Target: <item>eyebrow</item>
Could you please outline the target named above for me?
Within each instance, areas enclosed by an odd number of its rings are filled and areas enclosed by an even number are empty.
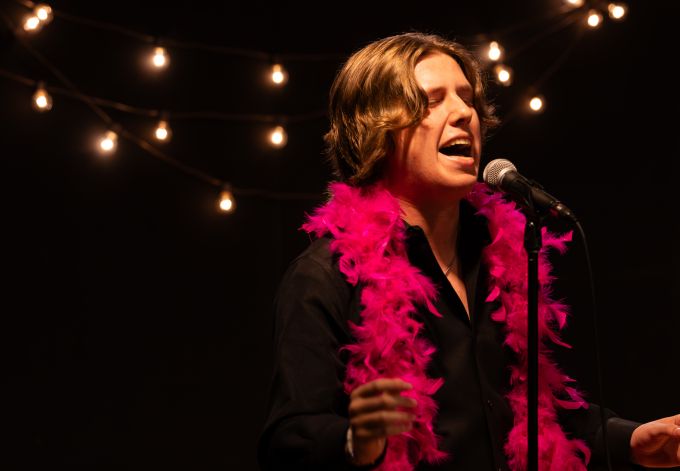
[[[468,94],[473,95],[473,90],[471,86],[469,85],[464,85],[464,86],[457,88],[456,91],[459,95],[464,94]],[[446,87],[440,86],[438,86],[431,89],[425,91],[428,95],[433,94],[441,93],[442,92],[446,92]]]

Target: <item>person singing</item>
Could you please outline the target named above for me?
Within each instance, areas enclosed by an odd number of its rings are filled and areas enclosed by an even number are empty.
[[[329,200],[309,217],[303,228],[316,239],[291,263],[281,283],[275,302],[274,365],[267,420],[258,443],[258,460],[263,470],[351,470],[355,469],[496,471],[525,469],[527,449],[526,356],[526,256],[523,246],[524,217],[515,205],[478,180],[483,139],[498,122],[486,100],[480,66],[465,47],[436,35],[408,33],[377,40],[352,55],[338,74],[330,92],[330,129],[324,139],[337,179],[329,187]],[[567,237],[546,233],[541,257],[539,317],[542,348],[539,383],[539,469],[564,471],[594,469],[604,462],[599,406],[586,402],[575,384],[553,361],[547,348],[562,344],[559,334],[566,317],[565,307],[549,297],[551,274],[546,251],[564,249]],[[663,467],[680,466],[680,414],[644,424],[624,420],[606,410],[609,449],[616,470],[636,466]]]

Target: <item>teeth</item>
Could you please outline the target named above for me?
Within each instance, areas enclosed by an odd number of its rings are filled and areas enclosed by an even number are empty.
[[[453,141],[445,146],[448,147],[454,145],[464,145],[469,146],[471,145],[471,141],[469,139],[465,138],[461,138]]]
[[[464,155],[468,155],[471,148],[471,140],[468,138],[458,138],[448,143],[444,146],[439,149],[440,152],[448,156],[452,156],[458,154]]]

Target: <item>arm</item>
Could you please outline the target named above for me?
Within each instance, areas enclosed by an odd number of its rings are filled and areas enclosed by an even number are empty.
[[[338,353],[339,347],[354,341],[348,330],[348,321],[359,323],[359,306],[355,295],[359,290],[350,287],[338,270],[333,268],[327,246],[317,241],[311,250],[294,262],[284,278],[275,303],[275,363],[270,395],[269,418],[258,444],[258,458],[263,469],[370,470],[380,465],[387,454],[387,437],[410,431],[414,417],[410,410],[417,404],[413,398],[403,397],[400,393],[413,387],[399,378],[378,378],[356,387],[349,398],[344,392],[342,379],[345,373],[346,357]]]
[[[263,470],[286,469],[324,469],[333,470],[356,469],[347,463],[344,452],[346,433],[349,426],[348,413],[348,398],[343,390],[342,379],[346,362],[338,355],[338,348],[350,340],[346,320],[352,296],[352,290],[337,271],[332,270],[327,246],[316,242],[317,249],[305,253],[292,264],[283,278],[275,302],[274,335],[274,365],[270,391],[267,421],[258,443],[258,459]]]
[[[584,440],[592,452],[592,456],[588,469],[593,471],[606,470],[607,466],[601,422],[600,407],[596,404],[590,403],[588,409],[562,410],[560,414],[560,421],[570,436]],[[634,431],[640,424],[620,418],[609,409],[605,409],[604,414],[607,421],[607,439],[613,470],[643,470],[638,466],[631,463],[631,438]]]
[[[596,404],[590,403],[588,409],[564,410],[560,411],[560,420],[569,436],[584,440],[592,452],[592,456],[588,469],[595,471],[607,469],[600,415],[600,407]],[[613,470],[638,470],[642,468],[632,466],[630,460],[630,439],[634,429],[640,424],[618,418],[615,413],[605,408],[604,412],[607,422],[607,436]]]
[[[607,438],[613,470],[644,470],[643,466],[651,468],[666,468],[680,465],[680,415],[673,416],[642,424],[617,417],[612,411],[605,409],[605,415],[607,422]],[[595,404],[589,404],[589,409],[563,410],[560,414],[560,421],[571,436],[582,439],[587,443],[593,454],[588,469],[595,471],[607,469],[600,415],[600,407]]]

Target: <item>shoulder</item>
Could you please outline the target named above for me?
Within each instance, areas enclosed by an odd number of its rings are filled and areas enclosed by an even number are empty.
[[[291,262],[291,265],[301,265],[305,266],[310,264],[318,266],[328,270],[332,270],[334,262],[334,258],[330,248],[331,239],[328,237],[322,237],[312,241],[312,243]]]
[[[315,278],[320,280],[325,279],[331,280],[339,274],[333,255],[330,249],[330,239],[326,237],[322,237],[313,241],[307,248],[292,260],[288,266],[283,279],[285,281],[291,278]]]
[[[290,263],[282,279],[277,292],[275,302],[275,310],[279,319],[285,323],[298,322],[329,322],[339,328],[338,332],[346,330],[346,320],[355,318],[356,293],[354,287],[349,284],[339,270],[334,256],[329,248],[330,238],[321,238],[316,240]]]
[[[284,292],[288,291],[303,292],[306,296],[323,294],[325,298],[339,298],[343,300],[350,296],[351,287],[339,270],[336,259],[330,248],[331,238],[323,237],[313,241],[306,249],[290,262],[283,276],[279,290],[279,297]]]

